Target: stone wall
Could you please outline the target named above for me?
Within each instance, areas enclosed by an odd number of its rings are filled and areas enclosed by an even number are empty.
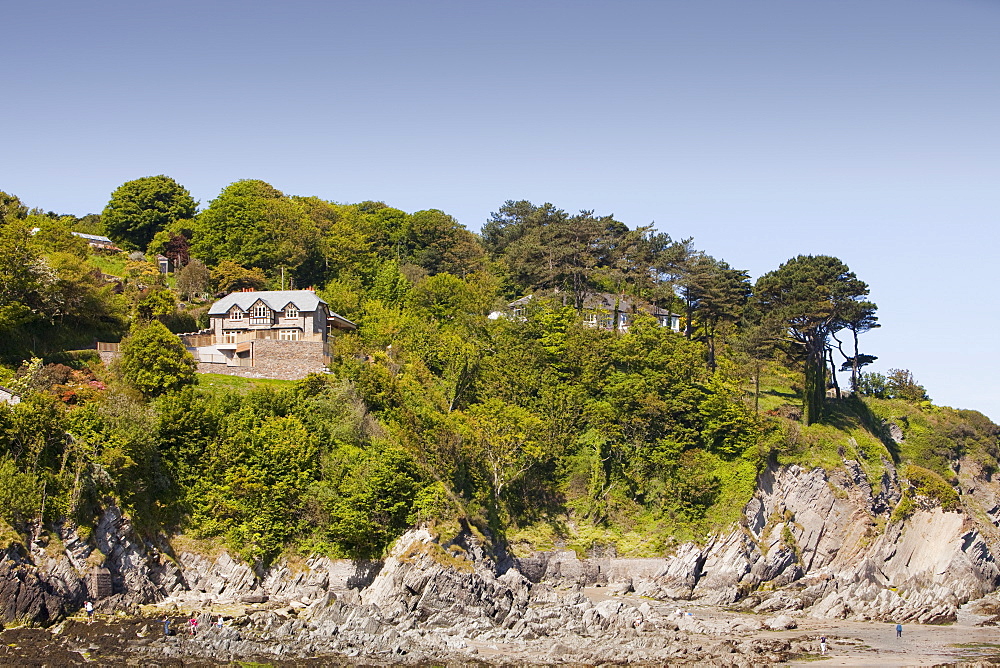
[[[310,373],[324,371],[329,360],[324,354],[324,346],[323,342],[299,341],[287,341],[262,339],[253,341],[254,367],[231,367],[223,364],[199,363],[197,369],[198,373],[217,373],[252,378],[264,378],[294,380],[303,378]]]
[[[99,351],[98,353],[101,360],[104,365],[107,366],[113,362],[121,357],[121,353],[117,351]]]

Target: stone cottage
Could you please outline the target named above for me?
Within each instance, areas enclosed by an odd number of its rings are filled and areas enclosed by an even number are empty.
[[[287,291],[246,291],[232,293],[214,303],[209,310],[210,328],[181,337],[198,362],[200,372],[227,373],[251,377],[299,379],[311,372],[322,371],[329,362],[328,340],[336,332],[357,329],[353,322],[331,311],[326,303],[310,290],[291,290]]]

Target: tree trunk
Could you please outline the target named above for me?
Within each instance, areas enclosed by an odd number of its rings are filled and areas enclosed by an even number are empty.
[[[853,339],[854,343],[854,355],[852,361],[852,391],[856,393],[858,389],[858,357],[859,353],[858,346],[858,334],[857,330],[852,328]]]
[[[839,401],[842,397],[837,377],[835,364],[832,353],[832,347],[827,347],[827,353],[830,366],[831,380],[836,392],[836,397]]]
[[[755,387],[754,396],[755,403],[754,404],[755,413],[759,413],[760,378],[761,372],[761,362],[758,360],[755,365],[754,383]]]
[[[710,325],[706,323],[705,328],[707,343],[708,364],[710,371],[714,373],[717,367],[716,361],[715,334],[714,324]]]
[[[690,340],[692,337],[694,329],[693,320],[693,302],[685,298],[685,312],[686,316],[685,337]]]
[[[805,378],[804,401],[804,422],[808,425],[819,421],[822,417],[823,406],[825,397],[825,375],[826,363],[825,344],[824,339],[813,337],[806,342]]]

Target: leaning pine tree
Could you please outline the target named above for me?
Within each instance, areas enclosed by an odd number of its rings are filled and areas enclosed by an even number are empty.
[[[869,294],[869,288],[839,259],[829,256],[801,255],[784,263],[776,270],[762,276],[756,283],[755,298],[763,312],[772,314],[786,323],[790,337],[804,348],[805,367],[804,418],[807,425],[821,420],[826,391],[826,352],[829,336],[842,328],[862,303],[872,314],[877,306],[862,299]]]

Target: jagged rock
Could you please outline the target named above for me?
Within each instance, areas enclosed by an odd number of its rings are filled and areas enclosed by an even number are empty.
[[[771,630],[782,630],[795,629],[798,625],[794,618],[788,615],[780,615],[766,619],[763,624],[767,628]]]
[[[565,549],[521,559],[490,552],[469,530],[446,543],[420,528],[401,537],[383,562],[353,562],[314,557],[301,564],[278,563],[266,571],[238,562],[225,552],[211,558],[186,552],[169,557],[169,546],[140,541],[118,509],[107,509],[90,539],[83,541],[71,526],[58,528],[64,549],[47,551],[43,540],[25,552],[0,552],[0,607],[3,617],[49,623],[78,608],[90,593],[87,575],[95,563],[109,570],[113,593],[98,604],[108,611],[132,610],[139,604],[163,601],[163,610],[205,611],[213,602],[252,605],[231,629],[216,630],[205,616],[203,633],[180,649],[168,639],[138,628],[130,641],[152,656],[228,661],[241,657],[353,656],[361,663],[434,662],[469,662],[476,642],[502,642],[523,652],[513,662],[550,655],[552,646],[581,663],[642,662],[747,665],[780,660],[789,645],[739,641],[739,636],[762,628],[758,618],[700,615],[697,606],[738,603],[744,610],[835,618],[936,622],[954,619],[960,605],[997,588],[1000,574],[990,547],[994,528],[970,515],[928,507],[916,511],[904,522],[887,522],[901,491],[890,461],[875,493],[860,464],[848,461],[838,470],[772,467],[761,474],[757,491],[734,530],[679,546],[670,558],[634,559],[607,553],[584,559]],[[1000,516],[1000,486],[982,478],[975,483],[984,517]],[[693,614],[671,615],[642,597],[683,600]],[[767,628],[794,628],[794,617],[782,614],[766,619]],[[982,618],[1000,616],[1000,607]]]

